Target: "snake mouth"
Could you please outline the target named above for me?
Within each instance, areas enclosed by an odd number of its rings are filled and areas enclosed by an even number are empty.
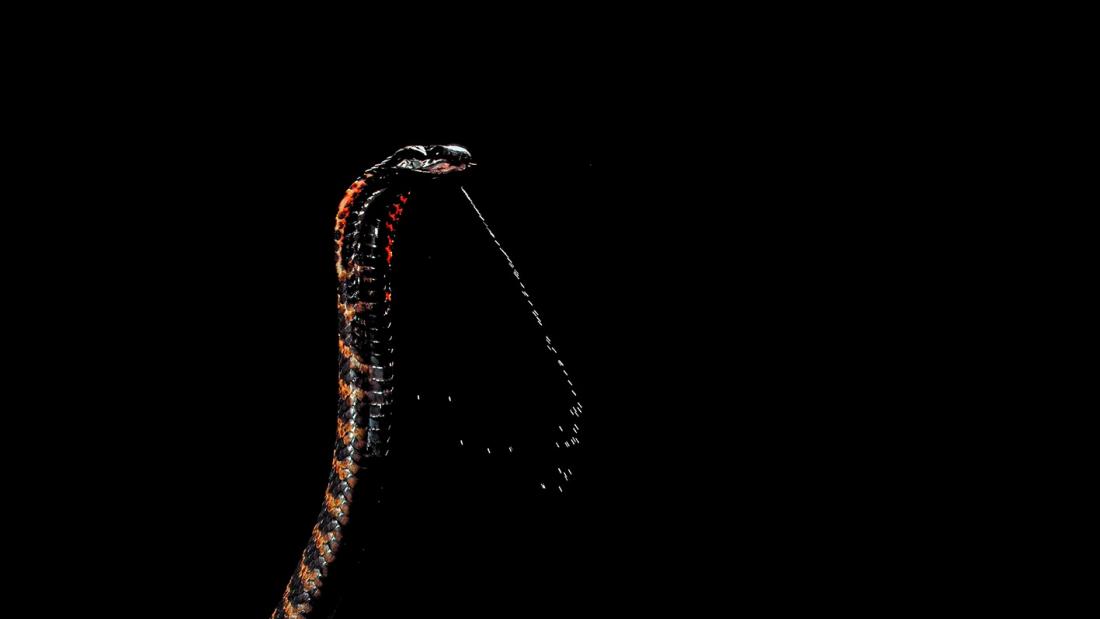
[[[471,162],[465,162],[454,164],[448,161],[440,161],[426,168],[423,172],[434,174],[444,174],[465,171],[467,168],[477,165]]]
[[[393,166],[398,170],[419,175],[438,176],[443,176],[463,172],[475,166],[475,163],[468,161],[456,161],[445,159],[433,159],[429,160],[404,160]]]

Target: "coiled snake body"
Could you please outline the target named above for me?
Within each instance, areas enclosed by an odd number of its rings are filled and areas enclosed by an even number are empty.
[[[392,260],[400,219],[419,183],[461,173],[472,165],[469,151],[457,146],[413,146],[404,148],[364,172],[347,190],[336,215],[335,240],[341,360],[339,375],[338,435],[324,502],[308,544],[286,588],[281,603],[272,615],[273,619],[304,619],[311,611],[341,543],[353,495],[364,459],[384,456],[388,450],[388,418],[392,403],[393,349],[390,329]]]

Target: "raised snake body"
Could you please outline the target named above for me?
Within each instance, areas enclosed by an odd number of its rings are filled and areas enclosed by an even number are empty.
[[[469,151],[457,146],[412,146],[403,148],[367,170],[349,186],[339,206],[335,223],[335,252],[338,283],[339,341],[340,358],[337,439],[323,505],[301,558],[272,617],[276,619],[307,618],[315,608],[330,567],[345,538],[354,489],[362,476],[371,474],[366,460],[388,455],[390,419],[394,406],[393,265],[401,219],[407,208],[414,208],[418,196],[428,183],[461,176],[472,164]],[[566,449],[579,443],[576,424],[569,427],[581,411],[572,391],[569,423],[558,427],[560,434],[553,446]],[[489,234],[518,280],[518,271],[490,230]],[[558,360],[563,380],[571,391],[573,383]],[[559,468],[558,491],[569,475]],[[540,329],[543,323],[531,304],[533,317]],[[547,335],[545,347],[556,354]],[[549,490],[547,483],[540,483],[542,490]]]
[[[347,190],[336,215],[335,234],[341,362],[339,376],[338,434],[323,506],[298,565],[290,579],[281,603],[271,616],[275,619],[293,619],[306,617],[319,595],[328,569],[340,547],[363,460],[385,455],[392,389],[393,350],[389,316],[392,304],[391,267],[399,222],[417,183],[461,172],[471,164],[469,151],[456,146],[406,147],[364,172]]]

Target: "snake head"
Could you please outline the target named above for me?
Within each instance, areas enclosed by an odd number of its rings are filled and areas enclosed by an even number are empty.
[[[407,146],[397,151],[390,159],[390,165],[396,169],[414,173],[432,175],[437,177],[464,171],[468,168],[475,165],[472,161],[469,151],[458,145],[434,145],[432,146]]]

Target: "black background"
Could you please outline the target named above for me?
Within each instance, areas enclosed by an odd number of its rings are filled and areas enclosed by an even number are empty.
[[[561,505],[534,510],[564,527],[569,552],[548,557],[560,534],[517,536],[535,516],[507,512],[510,495],[482,496],[483,513],[439,518],[438,529],[396,522],[389,549],[406,564],[380,571],[384,605],[478,612],[499,601],[509,614],[539,610],[678,613],[830,610],[940,604],[934,593],[980,591],[984,574],[1000,600],[1020,565],[1020,531],[1037,530],[1030,509],[1054,513],[1064,471],[1042,472],[1034,422],[1073,371],[1049,387],[1031,369],[1056,357],[1025,345],[1052,339],[1031,304],[1055,308],[1065,259],[1048,269],[1039,239],[1063,237],[1064,218],[1034,235],[1035,217],[1078,164],[1057,162],[1053,184],[1031,160],[1060,150],[1028,143],[1027,119],[1050,121],[1020,92],[1051,98],[1026,80],[1033,54],[1017,62],[1013,42],[987,41],[982,33],[1005,32],[1031,51],[1018,30],[932,11],[889,14],[749,8],[731,17],[676,10],[533,7],[531,11],[414,6],[412,16],[338,14],[331,24],[279,11],[144,13],[67,9],[38,20],[16,15],[5,77],[5,141],[10,150],[4,223],[7,381],[5,456],[26,454],[7,493],[13,614],[264,617],[276,599],[315,513],[331,443],[334,337],[331,218],[344,186],[364,167],[403,144],[453,142],[468,146],[485,165],[469,186],[530,285],[589,412],[586,472]],[[516,570],[485,568],[502,548],[522,548]],[[1019,278],[1043,280],[1036,295]]]
[[[67,290],[79,289],[80,311],[56,306],[81,365],[71,376],[78,428],[112,439],[94,444],[73,496],[77,516],[61,535],[80,558],[126,555],[129,605],[166,612],[209,592],[214,616],[262,617],[274,607],[315,515],[330,456],[335,375],[331,219],[346,186],[365,168],[404,144],[458,143],[469,148],[481,165],[467,186],[524,277],[585,403],[588,438],[576,491],[553,503],[521,503],[513,515],[509,496],[393,524],[377,594],[379,606],[564,610],[583,597],[592,608],[677,611],[732,595],[767,603],[796,588],[812,598],[850,595],[856,581],[831,582],[837,565],[871,569],[899,540],[862,544],[897,507],[885,500],[892,474],[873,464],[901,440],[895,418],[880,414],[896,370],[885,351],[905,337],[886,314],[905,300],[883,291],[897,273],[881,259],[896,221],[875,219],[881,199],[907,205],[905,191],[884,191],[890,170],[865,166],[874,142],[850,137],[826,107],[800,106],[800,93],[756,87],[751,97],[737,101],[695,83],[669,84],[678,95],[675,109],[650,99],[645,88],[626,93],[534,83],[473,98],[429,80],[374,91],[325,81],[263,88],[219,74],[220,81],[189,93],[153,84],[143,100],[83,109],[72,124],[75,193],[57,205],[64,225],[54,242],[77,257],[62,277]],[[80,579],[97,569],[54,566],[59,579]],[[427,85],[438,94],[414,95],[402,88]]]

